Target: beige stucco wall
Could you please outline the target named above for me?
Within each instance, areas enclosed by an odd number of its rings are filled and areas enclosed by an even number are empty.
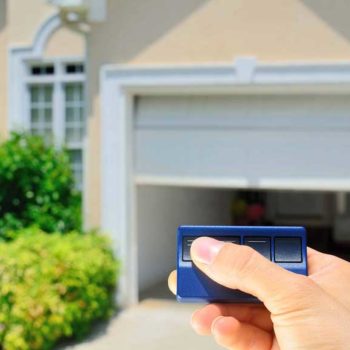
[[[133,1],[109,0],[108,19],[104,24],[93,26],[90,49],[95,61],[143,63],[162,63],[230,61],[237,55],[253,55],[264,61],[319,60],[343,59],[350,56],[350,27],[348,23],[348,14],[350,10],[350,3],[345,0],[268,0],[261,1],[249,0],[164,0]]]
[[[89,98],[91,102],[89,114],[88,135],[89,146],[88,159],[87,186],[89,190],[87,200],[87,214],[88,222],[92,227],[100,223],[100,116],[98,74],[102,65],[106,63],[151,64],[171,64],[213,62],[232,62],[236,56],[255,56],[261,61],[319,61],[348,60],[350,56],[350,29],[348,18],[350,11],[350,2],[345,0],[266,0],[262,1],[252,0],[136,0],[132,1],[116,0],[108,0],[108,19],[105,23],[93,25],[88,41],[89,81]]]
[[[8,44],[11,46],[22,46],[31,45],[40,27],[49,17],[57,12],[56,7],[49,5],[47,1],[43,0],[12,0],[7,2],[7,18]],[[45,56],[50,57],[83,56],[85,53],[85,38],[80,34],[64,27],[60,27],[51,37],[46,45]]]
[[[47,44],[45,50],[44,55],[46,58],[59,57],[85,57],[85,39],[82,34],[64,27],[62,27],[54,33]]]
[[[9,1],[7,0],[8,24],[8,39],[9,45],[19,46],[24,45],[30,45],[32,42],[38,29],[42,22],[56,11],[55,7],[48,5],[48,2],[44,0],[13,0]]]

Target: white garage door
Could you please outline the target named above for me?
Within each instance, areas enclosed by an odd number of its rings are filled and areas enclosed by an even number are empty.
[[[157,96],[139,97],[136,102],[135,131],[135,163],[138,183],[154,183],[200,185],[232,187],[316,189],[327,190],[350,190],[350,99],[344,95],[325,96],[317,95],[231,95],[229,96]]]

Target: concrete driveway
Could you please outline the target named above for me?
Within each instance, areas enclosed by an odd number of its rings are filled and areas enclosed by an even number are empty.
[[[82,344],[61,348],[61,350],[151,350],[216,350],[221,349],[216,345],[211,337],[201,337],[196,335],[190,327],[189,322],[191,314],[198,305],[191,305],[179,304],[175,301],[152,299],[148,299],[135,306],[124,311],[110,321],[106,327],[100,330],[89,339]]]

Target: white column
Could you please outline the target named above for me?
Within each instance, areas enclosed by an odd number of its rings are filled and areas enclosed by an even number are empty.
[[[64,85],[62,82],[62,66],[60,62],[56,60],[55,65],[55,79],[53,89],[53,128],[54,134],[55,144],[57,148],[61,148],[64,144],[65,138],[65,98]]]
[[[122,269],[118,287],[118,303],[124,307],[138,302],[137,252],[135,200],[132,161],[132,113],[131,109],[132,99],[119,85],[107,77],[101,78],[102,92],[101,105],[102,113],[101,156],[102,160],[101,167],[102,174],[101,179],[101,224],[103,231],[110,235],[113,241],[114,250],[122,265]]]

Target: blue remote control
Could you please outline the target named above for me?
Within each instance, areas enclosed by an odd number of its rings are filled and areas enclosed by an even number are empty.
[[[186,302],[252,303],[260,301],[253,296],[242,292],[224,287],[211,280],[192,263],[190,253],[191,244],[197,238],[201,236],[206,236],[227,242],[246,245],[251,247],[268,259],[288,270],[303,275],[307,275],[307,242],[306,231],[304,227],[230,226],[181,226],[178,228],[177,255],[177,301]]]

